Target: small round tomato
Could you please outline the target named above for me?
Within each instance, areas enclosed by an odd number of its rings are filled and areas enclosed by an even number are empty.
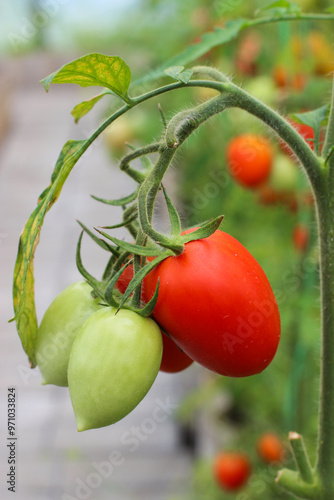
[[[278,154],[274,160],[272,170],[269,179],[269,184],[275,191],[280,192],[292,192],[297,189],[298,173],[298,169],[294,161],[290,158],[283,154]]]
[[[264,370],[272,360],[277,350],[280,338],[280,316],[276,300],[266,275],[258,263],[245,247],[229,234],[217,230],[210,237],[186,243],[182,255],[168,257],[147,275],[144,281],[144,297],[146,302],[153,296],[158,280],[160,280],[159,293],[153,316],[161,327],[189,357],[211,370],[222,375],[238,377],[253,375]]]
[[[132,311],[121,309],[116,315],[116,308],[105,307],[90,316],[81,329],[73,344],[68,367],[68,379],[70,394],[77,425],[79,431],[106,426],[119,421],[133,410],[145,396],[152,385],[158,373],[161,361],[162,351],[162,341],[160,329],[152,319],[143,317]]]
[[[194,361],[182,351],[175,343],[172,339],[165,334],[162,334],[163,346],[163,351],[161,364],[160,371],[170,373],[174,373],[179,372],[185,369],[190,366]],[[116,288],[123,294],[133,277],[133,267],[130,263],[124,270],[116,284]]]
[[[267,432],[262,435],[259,439],[257,443],[257,450],[260,457],[264,462],[269,463],[279,463],[283,461],[285,456],[286,451],[284,446],[281,440],[277,434],[272,432]]]
[[[238,183],[246,187],[254,188],[264,183],[269,176],[273,159],[273,149],[270,143],[266,138],[259,135],[251,134],[245,134],[234,137],[227,146],[226,155],[228,168],[231,175]]]
[[[73,342],[81,327],[90,315],[102,307],[100,304],[101,299],[92,297],[93,290],[87,282],[81,281],[69,286],[58,295],[51,304],[43,316],[41,323],[37,331],[36,344],[36,357],[43,379],[42,384],[52,384],[60,386],[67,386],[67,369],[70,352]]]
[[[299,223],[294,226],[292,235],[292,239],[294,247],[297,251],[302,253],[305,252],[308,246],[309,240],[309,231],[308,226],[304,224]]]
[[[233,491],[240,489],[246,484],[251,473],[251,465],[248,456],[243,453],[237,452],[223,452],[216,455],[213,464],[213,470],[214,476],[219,485],[226,490]]]

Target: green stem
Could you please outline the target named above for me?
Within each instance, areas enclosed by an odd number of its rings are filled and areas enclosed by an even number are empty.
[[[333,355],[334,351],[334,194],[333,189],[329,189],[329,185],[324,174],[322,189],[316,192],[316,200],[319,232],[320,254],[321,307],[322,340],[320,390],[319,425],[317,460],[317,469],[324,488],[323,500],[332,500],[334,496],[334,375]]]
[[[331,100],[331,105],[325,139],[323,147],[322,155],[325,159],[326,158],[330,151],[333,146],[334,148],[334,74],[333,76],[333,84]],[[333,154],[329,163],[333,165],[334,161],[333,158]]]
[[[295,432],[290,432],[289,439],[295,461],[299,471],[301,479],[307,483],[312,483],[314,480],[313,471],[312,471],[308,456],[302,436]]]

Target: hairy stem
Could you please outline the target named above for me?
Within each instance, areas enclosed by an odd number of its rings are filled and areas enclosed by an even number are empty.
[[[319,231],[320,259],[321,301],[321,315],[322,343],[320,387],[319,426],[317,461],[317,469],[324,488],[323,500],[334,499],[334,373],[333,355],[334,351],[334,207],[333,190],[329,190],[325,173],[322,189],[316,192],[316,199]]]

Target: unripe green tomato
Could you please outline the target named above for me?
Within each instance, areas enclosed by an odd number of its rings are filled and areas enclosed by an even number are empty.
[[[70,394],[78,430],[82,431],[105,426],[115,423],[131,412],[145,396],[152,385],[159,371],[162,355],[162,339],[160,329],[152,318],[145,318],[130,310],[121,309],[116,315],[114,308],[106,307],[91,315],[80,331],[73,344],[68,367],[68,378]]]
[[[36,346],[36,359],[42,375],[42,384],[52,384],[60,386],[67,386],[67,369],[70,353],[74,339],[85,321],[87,320],[90,315],[102,307],[100,304],[101,298],[94,299],[91,294],[92,290],[91,286],[87,282],[81,281],[69,286],[58,295],[49,306],[43,317],[40,325],[37,331]]]
[[[298,167],[290,158],[285,155],[277,155],[273,163],[271,173],[269,179],[269,184],[277,191],[293,191],[297,188],[298,172]]]
[[[264,76],[259,76],[251,79],[247,84],[246,88],[247,92],[251,94],[255,98],[259,99],[269,105],[271,105],[275,103],[277,99],[277,90],[275,85],[270,76],[262,75]]]

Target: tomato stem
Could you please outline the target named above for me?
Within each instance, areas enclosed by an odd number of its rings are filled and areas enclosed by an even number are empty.
[[[311,467],[303,438],[301,435],[295,432],[289,432],[289,440],[294,458],[301,477],[303,481],[307,483],[311,483],[314,481],[314,477],[313,472]]]

